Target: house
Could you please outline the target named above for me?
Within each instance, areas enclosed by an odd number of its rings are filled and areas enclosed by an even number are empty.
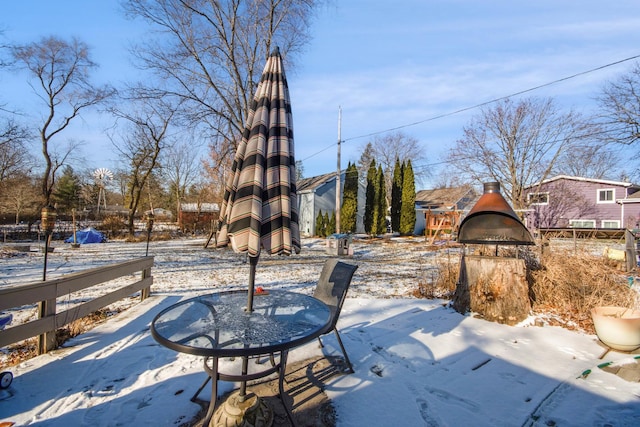
[[[472,186],[466,185],[467,186],[441,188],[428,190],[421,190],[416,193],[415,201],[416,211],[416,222],[414,230],[414,235],[424,235],[436,238],[438,233],[443,232],[451,233],[456,230],[464,214],[469,211],[479,196]]]
[[[560,175],[532,185],[525,188],[525,196],[528,203],[528,208],[525,214],[525,224],[531,229],[566,228],[612,229],[631,228],[637,228],[640,220],[640,186],[627,182]]]
[[[112,205],[107,205],[103,207],[98,205],[96,209],[97,214],[104,216],[121,216],[126,217],[129,213],[129,209],[125,206],[117,204]],[[83,213],[87,213],[86,208]]]
[[[188,231],[194,232],[198,230],[209,230],[213,229],[213,223],[219,219],[220,211],[218,203],[182,203],[180,206],[180,211],[178,215],[178,225],[183,232]]]
[[[169,210],[161,208],[154,208],[151,212],[151,210],[145,212],[144,215],[146,216],[153,212],[153,214],[155,221],[172,221],[173,217],[173,213]]]
[[[303,236],[312,236],[316,234],[315,225],[316,219],[319,212],[330,213],[335,212],[336,202],[336,171],[322,175],[308,178],[301,178],[297,182],[298,209],[300,234]],[[364,184],[360,184],[358,192],[358,207],[356,223],[356,231],[360,233],[364,232],[363,217],[365,206],[365,189]],[[340,180],[341,186],[340,192],[343,193],[346,171],[342,171]]]

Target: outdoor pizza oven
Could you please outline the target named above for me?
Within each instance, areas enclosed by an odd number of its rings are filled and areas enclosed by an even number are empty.
[[[500,192],[500,184],[496,182],[484,183],[484,193],[462,221],[458,233],[458,242],[472,244],[519,245],[535,245],[532,235],[509,205]]]

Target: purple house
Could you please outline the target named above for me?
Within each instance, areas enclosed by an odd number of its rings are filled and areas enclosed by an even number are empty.
[[[525,223],[531,229],[560,228],[619,229],[624,228],[634,229],[639,227],[640,219],[640,186],[626,182],[621,182],[560,175],[532,185],[524,189],[526,199],[528,203],[528,208],[525,213]]]

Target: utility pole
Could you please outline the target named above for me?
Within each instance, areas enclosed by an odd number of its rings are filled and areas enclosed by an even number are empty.
[[[340,224],[341,192],[341,159],[340,155],[341,145],[341,107],[339,107],[338,122],[338,130],[337,153],[337,165],[336,188],[336,210],[335,214],[336,220],[336,233],[340,233]]]

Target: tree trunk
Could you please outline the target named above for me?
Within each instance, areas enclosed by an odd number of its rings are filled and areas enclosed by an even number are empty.
[[[460,266],[460,275],[453,300],[453,308],[460,313],[475,312],[487,320],[510,325],[514,325],[527,318],[531,310],[529,295],[529,289],[526,279],[526,268],[524,260],[513,258],[476,256],[464,256]]]

